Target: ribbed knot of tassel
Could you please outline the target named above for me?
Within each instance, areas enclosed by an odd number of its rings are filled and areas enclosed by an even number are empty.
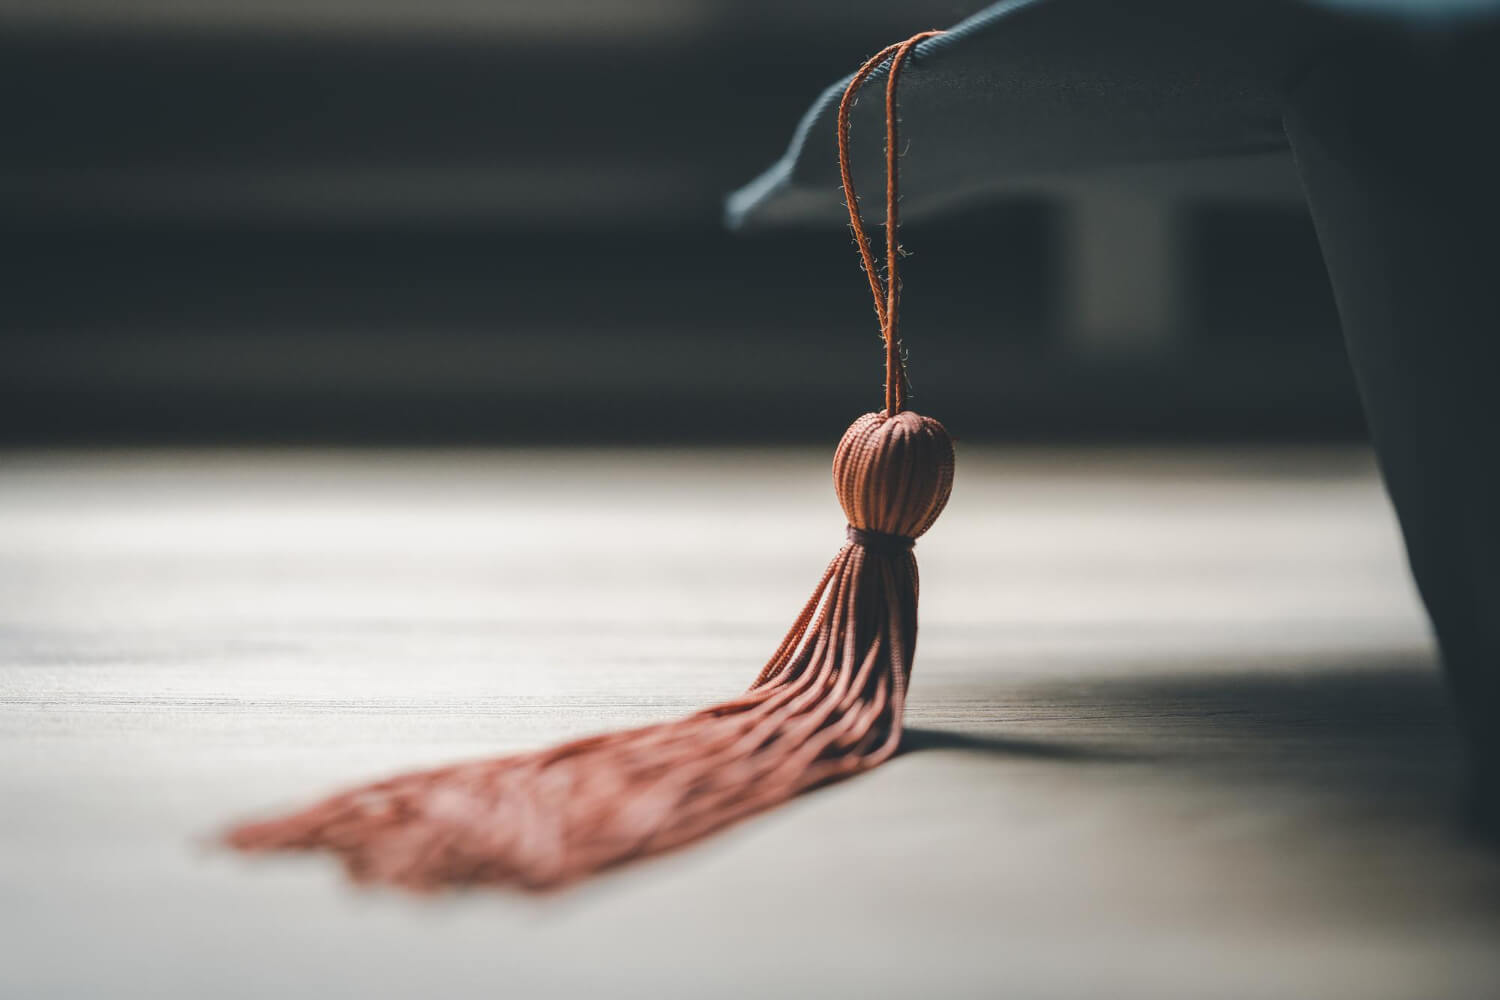
[[[945,507],[951,493],[954,468],[954,451],[951,437],[937,420],[904,410],[891,417],[882,412],[868,413],[856,420],[845,433],[834,455],[833,476],[836,492],[852,529],[878,541],[880,536],[915,539],[929,529]]]

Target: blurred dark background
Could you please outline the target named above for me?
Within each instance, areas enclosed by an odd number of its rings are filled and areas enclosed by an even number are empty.
[[[273,0],[9,0],[0,4],[0,91],[5,127],[0,187],[5,253],[0,312],[0,442],[13,446],[60,444],[832,440],[854,414],[878,407],[881,354],[867,290],[845,231],[728,234],[721,199],[779,157],[800,114],[820,90],[889,40],[961,19],[983,3],[681,0]],[[1344,439],[1364,433],[1318,248],[1289,163],[1272,158],[1212,187],[1115,177],[1044,180],[989,206],[908,226],[904,326],[911,350],[916,407],[941,417],[964,439]]]

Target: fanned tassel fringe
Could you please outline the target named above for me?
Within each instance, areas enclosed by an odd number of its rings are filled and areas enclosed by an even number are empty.
[[[452,885],[513,885],[536,891],[556,887],[626,861],[671,850],[813,788],[877,766],[897,751],[917,632],[918,573],[911,543],[930,527],[947,502],[953,477],[953,443],[939,422],[909,412],[865,414],[845,433],[834,458],[835,487],[849,522],[848,537],[779,647],[746,694],[675,721],[580,740],[542,751],[453,765],[353,789],[290,816],[240,827],[227,835],[229,844],[247,851],[326,850],[337,854],[355,879],[426,891]]]

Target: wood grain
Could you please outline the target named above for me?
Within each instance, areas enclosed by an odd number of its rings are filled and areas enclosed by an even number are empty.
[[[1500,982],[1500,861],[1465,840],[1451,818],[1459,762],[1433,654],[1371,462],[1362,451],[989,451],[962,448],[953,505],[921,545],[923,626],[911,702],[909,752],[878,772],[810,796],[698,848],[542,901],[489,893],[428,900],[350,889],[326,861],[246,861],[207,845],[220,825],[367,777],[672,715],[739,691],[754,675],[843,536],[823,453],[794,451],[339,453],[205,452],[10,455],[0,464],[0,996],[543,996],[1490,997]]]

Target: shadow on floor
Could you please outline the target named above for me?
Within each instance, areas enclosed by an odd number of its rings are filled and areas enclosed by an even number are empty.
[[[936,750],[950,750],[967,751],[997,756],[1073,762],[1105,762],[1143,759],[1141,755],[1107,748],[1055,741],[970,733],[928,727],[908,727],[904,730],[900,753],[905,754]]]
[[[1089,677],[1058,681],[1034,678],[998,690],[981,699],[996,706],[995,717],[980,729],[908,728],[904,753],[946,750],[1067,764],[1120,763],[1147,766],[1163,779],[1204,780],[1216,783],[1253,782],[1322,794],[1354,813],[1419,816],[1456,815],[1463,800],[1464,765],[1453,714],[1439,668],[1430,657],[1413,655],[1327,660],[1259,661],[1251,667],[1208,662],[1198,669],[1135,676]],[[993,676],[1006,677],[1007,670],[998,665]]]

